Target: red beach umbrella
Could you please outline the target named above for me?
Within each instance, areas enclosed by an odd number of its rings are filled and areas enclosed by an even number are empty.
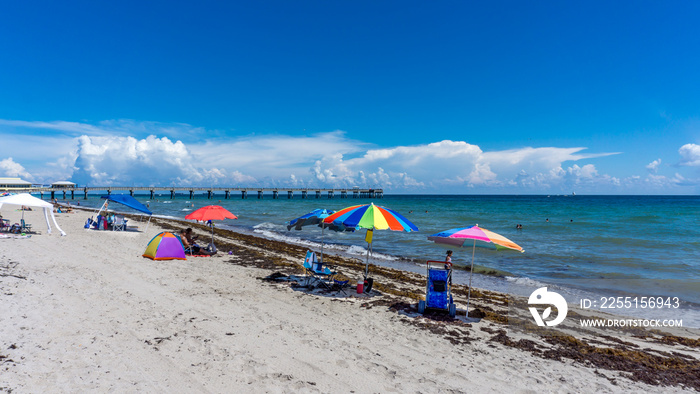
[[[220,206],[216,205],[211,205],[200,208],[185,216],[185,219],[193,220],[208,221],[215,220],[234,219],[238,218],[233,214],[224,208]],[[213,223],[211,224],[212,230],[212,240],[211,244],[213,245],[214,238]]]
[[[200,208],[185,216],[186,219],[204,221],[213,220],[236,219],[238,218],[233,214],[224,208],[220,206],[215,205],[211,205]]]

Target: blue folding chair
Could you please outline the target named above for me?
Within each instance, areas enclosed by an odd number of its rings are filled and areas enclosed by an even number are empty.
[[[20,231],[23,232],[31,232],[31,225],[25,223],[24,219],[22,217],[21,222],[21,226]]]
[[[348,295],[345,291],[344,289],[349,286],[349,280],[345,280],[343,281],[335,279],[333,279],[334,284],[334,288],[336,288],[341,291],[341,292],[347,296]]]
[[[330,284],[332,284],[336,272],[332,271],[329,267],[324,267],[323,263],[317,260],[315,252],[311,251],[307,251],[303,266],[308,279],[307,286],[312,284],[318,283],[327,289],[331,290]]]

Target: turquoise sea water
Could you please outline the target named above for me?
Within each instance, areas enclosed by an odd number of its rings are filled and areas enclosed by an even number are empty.
[[[372,202],[396,210],[419,227],[420,232],[375,231],[372,262],[402,269],[423,272],[420,262],[430,259],[443,260],[446,248],[427,241],[427,236],[444,230],[476,224],[507,237],[524,248],[526,253],[475,249],[475,272],[487,274],[474,276],[474,286],[516,293],[527,293],[527,289],[544,284],[576,291],[611,292],[643,296],[660,295],[676,296],[685,302],[700,304],[700,196],[568,196],[388,195],[381,199],[301,198],[297,196],[273,200],[270,195],[261,200],[254,197],[225,199],[221,195],[209,200],[202,194],[191,199],[186,194],[172,199],[166,193],[150,201],[147,196],[135,196],[143,203],[147,202],[154,214],[179,218],[199,207],[212,204],[222,205],[238,216],[238,220],[226,220],[221,224],[243,232],[253,232],[266,237],[304,244],[311,248],[320,249],[321,229],[313,226],[298,231],[286,229],[286,222],[317,208],[338,210],[348,206]],[[363,230],[352,233],[325,233],[326,249],[364,259],[366,248]],[[453,263],[469,266],[472,248],[454,249]],[[96,207],[102,200],[92,195],[89,200],[68,200]],[[454,277],[459,282],[467,282],[469,273],[461,272]],[[522,224],[523,229],[516,229],[516,224]]]

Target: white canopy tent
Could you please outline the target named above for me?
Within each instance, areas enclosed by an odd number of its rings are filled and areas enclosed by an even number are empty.
[[[13,205],[30,207],[43,209],[48,229],[49,235],[52,231],[49,220],[49,213],[57,230],[58,229],[62,236],[67,235],[57,224],[53,210],[53,204],[32,196],[28,193],[22,193],[20,194],[12,195],[4,197],[0,197],[0,209],[4,205]]]

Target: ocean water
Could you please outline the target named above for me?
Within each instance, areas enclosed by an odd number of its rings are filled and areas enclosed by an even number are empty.
[[[401,213],[419,228],[419,232],[374,231],[372,263],[424,273],[424,260],[444,260],[446,248],[428,241],[427,236],[447,229],[477,225],[507,237],[524,248],[524,253],[476,248],[474,286],[520,294],[529,294],[533,286],[546,285],[566,290],[572,298],[581,294],[656,296],[660,295],[678,297],[694,309],[700,304],[700,196],[609,196],[557,195],[528,196],[496,195],[386,195],[380,199],[302,198],[299,194],[288,200],[286,194],[276,201],[272,196],[224,199],[221,194],[208,201],[205,195],[177,195],[172,201],[167,193],[150,200],[147,196],[136,196],[142,203],[148,203],[155,215],[179,218],[204,205],[221,205],[238,216],[238,220],[227,220],[217,225],[320,249],[321,228],[309,226],[300,231],[287,231],[286,222],[318,208],[337,210],[348,206],[373,202]],[[365,230],[352,233],[324,232],[325,249],[364,260],[366,255]],[[454,248],[453,263],[469,266],[473,248]],[[67,200],[85,206],[96,206],[102,203],[96,195],[87,199]],[[468,272],[455,273],[455,281],[467,283]]]

